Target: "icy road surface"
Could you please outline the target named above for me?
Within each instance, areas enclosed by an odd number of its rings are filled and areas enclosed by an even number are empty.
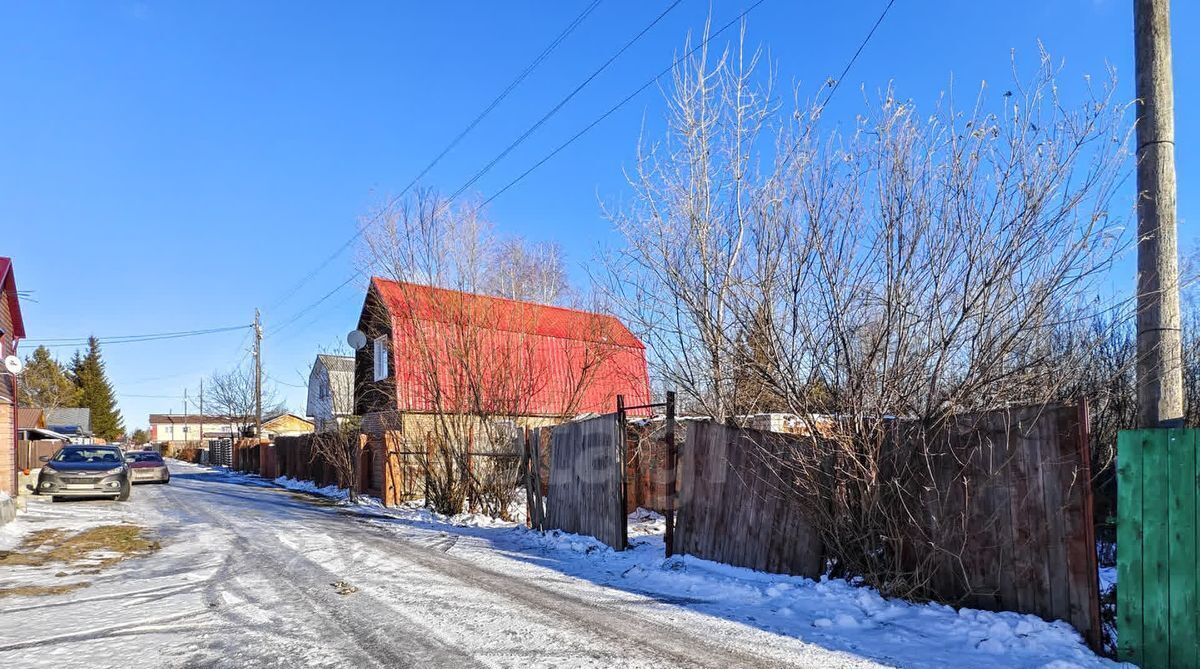
[[[790,667],[969,666],[1087,667],[1108,665],[1081,646],[1072,630],[1024,616],[975,612],[965,617],[949,609],[890,603],[863,589],[760,574],[687,559],[665,563],[650,539],[634,550],[616,554],[581,538],[551,538],[509,527],[453,527],[420,512],[401,513],[328,502],[244,477],[174,462],[169,486],[136,486],[130,502],[84,501],[53,504],[36,496],[19,520],[0,529],[0,549],[12,548],[24,533],[44,528],[129,523],[148,528],[161,542],[161,550],[148,557],[131,559],[93,575],[54,576],[55,570],[0,567],[0,587],[22,584],[56,585],[83,579],[91,585],[67,594],[0,598],[0,666],[49,667]]]

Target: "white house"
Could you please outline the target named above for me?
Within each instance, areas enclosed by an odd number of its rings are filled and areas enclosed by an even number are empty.
[[[317,431],[327,431],[336,429],[340,422],[347,416],[353,415],[354,410],[353,401],[355,359],[351,357],[323,354],[316,357],[308,382],[307,415],[314,423]]]

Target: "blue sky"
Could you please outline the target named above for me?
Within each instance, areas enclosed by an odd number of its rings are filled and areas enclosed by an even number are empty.
[[[301,385],[317,349],[334,347],[355,324],[362,285],[352,283],[279,333],[272,330],[348,278],[355,254],[344,253],[286,301],[286,292],[353,234],[356,217],[399,190],[582,10],[588,2],[22,2],[0,3],[0,255],[13,256],[30,339],[194,330],[249,323],[256,306],[264,309],[266,371],[281,383]],[[1131,3],[1126,0],[1015,0],[1001,4],[898,0],[844,83],[826,118],[851,120],[862,104],[860,85],[872,91],[893,81],[901,95],[929,105],[950,82],[972,92],[982,79],[1003,87],[1009,80],[1011,49],[1027,67],[1035,66],[1038,40],[1064,64],[1068,83],[1116,66],[1125,98],[1133,98]],[[613,239],[597,203],[626,197],[621,167],[630,165],[642,123],[654,128],[663,110],[658,92],[650,89],[491,205],[489,214],[502,232],[561,243],[579,281],[597,245]],[[666,7],[668,2],[606,1],[426,179],[424,184],[452,192]],[[718,25],[739,14],[754,1],[685,1],[474,187],[485,198],[671,62],[689,30],[699,31],[710,8]],[[748,40],[767,49],[782,82],[810,93],[844,66],[887,0],[828,3],[767,0],[749,15]],[[249,338],[242,331],[183,339],[111,345],[104,350],[128,428],[145,426],[149,412],[183,411],[183,388],[197,389],[200,378],[244,360]],[[1200,3],[1176,2],[1173,12],[1181,239],[1185,251],[1195,245],[1200,139],[1197,118],[1200,46],[1181,38],[1200,24]],[[292,409],[304,412],[304,390],[280,385]]]

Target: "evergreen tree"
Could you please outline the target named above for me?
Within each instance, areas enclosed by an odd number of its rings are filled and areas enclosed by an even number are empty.
[[[25,361],[24,369],[20,375],[19,392],[19,403],[23,406],[41,409],[45,411],[63,407],[75,406],[79,394],[76,387],[68,376],[66,370],[51,354],[47,347],[39,346]]]
[[[783,412],[788,410],[788,404],[771,380],[779,368],[774,356],[772,327],[773,323],[769,305],[764,303],[755,310],[753,319],[737,337],[732,378],[734,393],[733,401],[735,413],[748,414],[767,412]]]
[[[119,439],[124,433],[123,419],[116,407],[114,392],[105,372],[105,365],[101,358],[98,340],[94,337],[89,337],[87,353],[82,355],[77,351],[71,362],[71,378],[79,392],[79,406],[91,409],[91,429],[95,436],[107,440]]]

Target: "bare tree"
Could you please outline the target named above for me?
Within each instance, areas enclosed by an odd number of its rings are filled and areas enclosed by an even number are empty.
[[[256,417],[256,399],[253,369],[248,367],[231,369],[225,372],[213,372],[204,388],[204,401],[206,409],[212,414],[225,418],[236,431],[238,437],[252,434],[251,427],[255,425]],[[262,405],[267,413],[280,409],[275,388],[269,384],[262,384]]]
[[[820,501],[810,510],[840,568],[894,594],[927,594],[927,578],[898,551],[900,538],[955,551],[952,528],[967,518],[943,518],[933,527],[918,511],[966,483],[932,478],[931,458],[938,457],[951,418],[1021,404],[1051,403],[1085,375],[1080,355],[1064,355],[1058,339],[1065,324],[1092,322],[1098,312],[1096,297],[1116,256],[1131,242],[1112,200],[1128,171],[1128,106],[1114,101],[1115,80],[1087,87],[1082,102],[1072,105],[1060,97],[1056,68],[1044,53],[1034,76],[995,94],[985,87],[962,109],[952,92],[926,111],[888,87],[872,98],[848,133],[825,129],[820,105],[800,105],[785,117],[770,99],[770,79],[753,74],[757,59],[740,48],[712,57],[704,52],[679,67],[668,95],[668,129],[663,143],[641,150],[632,177],[635,203],[610,215],[626,244],[606,258],[608,294],[650,344],[658,376],[712,417],[724,421],[766,399],[808,421],[811,443],[776,464],[778,473]],[[908,427],[897,442],[896,419]]]
[[[626,176],[636,196],[633,206],[606,212],[626,244],[602,257],[605,273],[595,278],[624,319],[646,343],[655,375],[669,387],[678,388],[683,401],[722,421],[732,416],[735,371],[730,337],[737,328],[737,294],[753,257],[749,246],[755,219],[769,209],[755,151],[778,108],[769,81],[757,83],[755,76],[759,53],[746,53],[743,44],[715,56],[708,51],[706,30],[703,48],[674,69],[672,91],[667,96],[667,133],[663,142],[639,144],[636,167]]]
[[[490,293],[511,299],[546,304],[557,304],[567,298],[570,292],[561,248],[555,243],[531,244],[521,237],[497,240],[487,270],[487,283]]]
[[[310,462],[322,461],[333,469],[337,477],[338,486],[347,489],[350,502],[356,502],[359,489],[358,477],[359,465],[365,439],[361,434],[359,422],[355,420],[340,424],[337,430],[317,432],[311,435]]]
[[[615,348],[604,318],[592,317],[575,340],[547,338],[536,334],[545,309],[525,301],[503,301],[479,297],[492,295],[519,300],[559,300],[568,292],[560,252],[555,245],[532,246],[520,239],[501,240],[475,205],[452,205],[429,190],[420,192],[379,212],[365,243],[363,261],[371,273],[397,282],[390,303],[368,299],[369,321],[384,324],[391,332],[393,347],[400,347],[394,383],[372,385],[361,390],[374,394],[372,405],[394,407],[398,392],[416,406],[403,417],[376,417],[388,432],[405,435],[407,442],[395,446],[421,463],[426,504],[443,513],[456,513],[471,506],[493,516],[506,517],[516,484],[520,453],[515,441],[517,430],[534,420],[555,421],[575,413],[593,377]],[[545,360],[555,356],[571,363],[552,367]],[[446,289],[430,300],[428,285]],[[546,415],[546,406],[555,406],[554,415]],[[550,351],[557,345],[571,350]]]

